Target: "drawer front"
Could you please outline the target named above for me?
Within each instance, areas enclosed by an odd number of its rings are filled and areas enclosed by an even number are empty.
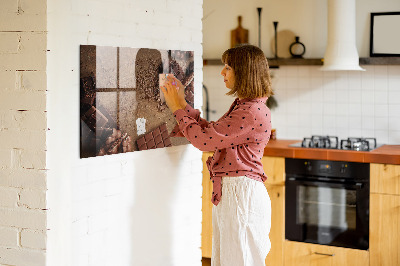
[[[285,266],[297,266],[301,265],[308,266],[310,265],[315,266],[319,265],[330,266],[344,266],[348,265],[355,266],[364,266],[369,265],[369,252],[367,251],[336,247],[289,241],[285,241],[285,250],[284,254],[285,260]]]

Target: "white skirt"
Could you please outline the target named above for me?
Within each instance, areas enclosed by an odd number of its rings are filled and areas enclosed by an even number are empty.
[[[212,266],[261,266],[265,265],[265,259],[271,247],[269,235],[271,224],[271,202],[267,191],[263,183],[243,176],[237,177],[222,177],[222,195],[221,200],[217,206],[213,205],[212,216],[213,229],[212,246]]]

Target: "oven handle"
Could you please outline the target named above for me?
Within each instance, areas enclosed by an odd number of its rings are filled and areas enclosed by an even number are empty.
[[[357,189],[361,189],[363,187],[363,183],[361,182],[352,183],[342,182],[323,181],[319,180],[313,181],[305,180],[301,178],[292,177],[288,177],[287,180],[288,181],[299,183],[306,185],[330,185],[338,185],[343,186],[349,188]]]

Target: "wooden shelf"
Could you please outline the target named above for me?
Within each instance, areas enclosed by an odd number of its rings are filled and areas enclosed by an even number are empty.
[[[368,57],[366,58],[360,58],[360,65],[400,65],[400,57]]]
[[[277,58],[279,59],[272,58],[268,58],[268,62],[270,67],[278,67],[282,65],[322,65],[322,59],[320,58]],[[222,65],[222,63],[220,59],[205,59],[204,58],[203,63],[204,66],[209,65]]]
[[[272,58],[268,58],[269,66],[272,68],[276,68],[280,66],[307,65],[323,65],[323,58],[277,58],[279,59]],[[368,57],[359,59],[360,65],[400,65],[400,57]],[[203,65],[206,66],[219,65],[223,65],[220,59],[203,59]]]

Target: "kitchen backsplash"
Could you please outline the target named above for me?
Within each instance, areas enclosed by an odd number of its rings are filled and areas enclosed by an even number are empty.
[[[270,69],[273,77],[273,87],[278,105],[276,109],[272,110],[272,127],[277,129],[277,138],[284,139],[300,139],[314,135],[335,135],[340,138],[355,137],[376,137],[379,144],[400,144],[400,66],[376,65],[364,65],[365,71],[338,71],[328,72],[320,71],[318,66],[282,66],[278,69]],[[224,95],[227,90],[224,86],[222,78],[219,74],[222,66],[204,66],[204,84],[208,88],[210,96],[210,109],[217,111],[210,114],[210,120],[217,120],[229,107],[233,99]]]

